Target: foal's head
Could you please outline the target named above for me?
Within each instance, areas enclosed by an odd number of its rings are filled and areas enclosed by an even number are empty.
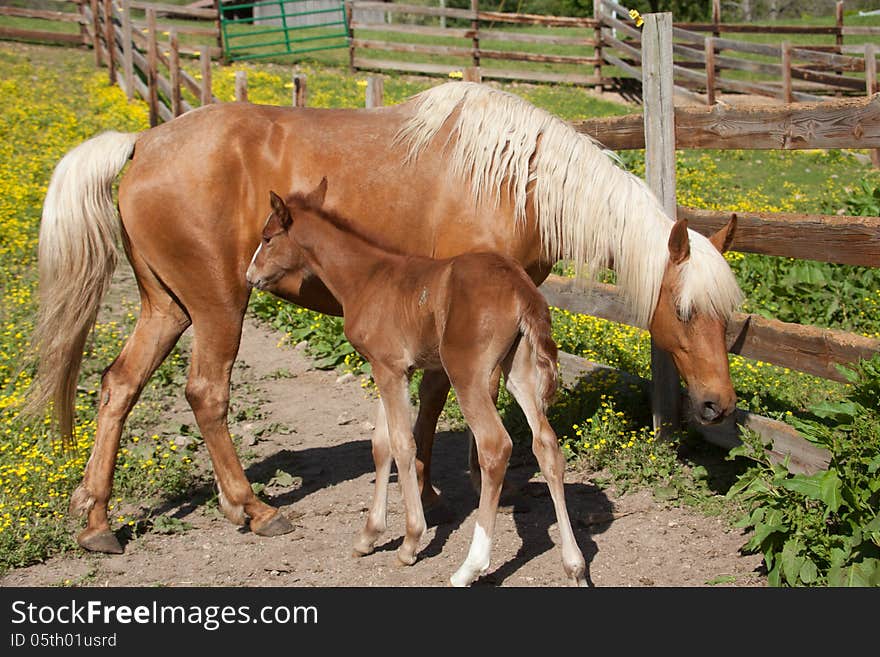
[[[663,278],[657,304],[649,328],[657,346],[670,353],[678,372],[687,384],[693,415],[700,422],[705,424],[719,422],[735,410],[736,397],[730,378],[725,336],[727,317],[706,307],[708,303],[696,303],[686,297],[694,290],[684,290],[685,270],[692,255],[686,220],[680,220],[673,226],[668,243],[669,259]],[[725,251],[732,242],[736,221],[735,215],[729,223],[708,240],[719,252]],[[716,288],[692,277],[686,282],[691,286],[710,290]],[[739,289],[722,289],[723,292],[738,300]],[[730,307],[726,300],[717,304],[721,308]]]
[[[292,275],[301,277],[308,271],[303,253],[294,241],[290,238],[289,231],[293,223],[290,204],[300,208],[318,209],[322,206],[327,191],[327,181],[325,177],[316,189],[304,197],[293,196],[286,201],[275,193],[270,191],[271,212],[267,219],[261,234],[261,242],[254,254],[246,274],[247,281],[252,286],[262,290],[273,291],[276,283],[283,278]]]

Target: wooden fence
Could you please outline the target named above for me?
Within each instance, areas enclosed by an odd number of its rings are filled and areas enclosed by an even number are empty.
[[[844,45],[844,36],[865,38],[880,35],[880,26],[844,26],[843,2],[838,2],[835,24],[827,26],[797,26],[742,24],[727,24],[720,22],[720,0],[713,0],[713,23],[676,23],[673,29],[673,72],[677,93],[695,102],[713,105],[717,92],[740,93],[775,98],[784,102],[820,100],[827,95],[871,94],[877,91],[876,64],[877,48],[871,43]],[[603,25],[602,38],[604,60],[626,74],[639,79],[641,62],[640,55],[641,32],[629,17],[629,9],[613,0],[597,0],[597,16]],[[793,45],[788,39],[800,35],[822,35],[835,38],[835,44]],[[779,39],[774,44],[724,38],[723,33],[773,35]]]
[[[481,67],[482,78],[589,85],[601,84],[601,61],[598,37],[598,23],[592,18],[560,17],[486,11],[479,10],[479,0],[471,0],[471,9],[460,9],[356,0],[351,0],[346,3],[350,28],[350,64],[353,69],[374,70],[391,70],[412,73],[443,75],[469,67]],[[358,16],[375,16],[377,12],[404,19],[444,19],[436,25],[358,20]],[[501,29],[497,26],[544,26],[540,34]],[[384,59],[370,58],[369,54],[378,51],[386,54]],[[553,53],[553,49],[560,46],[567,48],[567,54]],[[571,34],[571,28],[581,28],[578,34]],[[504,68],[497,66],[497,61],[506,64]],[[592,73],[584,73],[585,68],[592,69]],[[421,43],[426,38],[434,43]]]
[[[211,86],[211,58],[221,56],[222,50],[218,45],[185,46],[180,43],[181,27],[175,23],[163,23],[158,20],[159,13],[177,15],[198,16],[203,19],[215,19],[218,13],[212,9],[196,9],[125,0],[88,0],[82,4],[82,11],[86,21],[87,35],[94,50],[97,66],[106,66],[110,82],[120,84],[130,99],[137,95],[148,103],[151,126],[174,118],[196,106],[216,102]],[[200,61],[200,81],[181,68],[181,55],[197,56]],[[210,30],[197,31],[190,26],[183,25],[183,34],[214,35]],[[133,10],[144,10],[144,17],[141,21],[133,15]]]
[[[27,21],[27,26],[0,26],[0,39],[8,39],[44,43],[55,43],[81,45],[95,47],[96,33],[104,40],[104,0],[48,0],[57,6],[57,10],[50,11],[25,7],[0,7],[0,16]],[[145,50],[146,36],[149,30],[149,12],[153,13],[155,28],[159,35],[169,37],[173,30],[177,35],[179,52],[183,54],[199,54],[207,51],[212,58],[221,58],[222,52],[218,8],[200,8],[148,2],[130,1],[126,12],[131,25],[132,38]],[[123,8],[121,0],[114,0],[116,25],[120,27]],[[44,24],[45,28],[35,29],[33,24]],[[70,29],[73,24],[78,25],[78,29]]]
[[[589,85],[606,88],[619,87],[623,78],[641,81],[641,31],[630,17],[628,8],[612,0],[594,0],[594,17],[580,18],[483,11],[478,0],[472,0],[469,10],[363,0],[347,0],[347,8],[351,30],[350,59],[351,68],[442,75],[468,67],[481,67],[482,78]],[[835,23],[825,26],[734,24],[721,23],[720,0],[714,0],[713,22],[674,24],[674,74],[677,92],[699,103],[713,104],[718,92],[767,96],[787,102],[819,100],[824,96],[872,93],[877,90],[876,71],[877,50],[872,43],[844,44],[844,38],[880,36],[880,27],[844,26],[843,3],[838,2]],[[779,43],[772,44],[722,37],[729,33],[779,36]],[[784,40],[804,36],[834,38],[834,44],[794,45]],[[511,27],[542,27],[540,31],[515,29]]]

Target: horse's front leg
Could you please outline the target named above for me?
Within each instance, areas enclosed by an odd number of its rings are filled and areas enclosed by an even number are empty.
[[[384,403],[380,401],[377,413],[375,428],[372,440],[372,452],[376,470],[375,481],[375,490],[372,505],[364,528],[356,539],[354,547],[354,556],[364,556],[372,553],[377,539],[386,530],[387,495],[392,459],[389,432]]]
[[[373,374],[380,393],[385,410],[389,432],[391,452],[397,465],[399,482],[403,495],[406,517],[406,535],[402,544],[397,553],[399,560],[407,566],[415,563],[420,541],[426,529],[426,523],[420,497],[416,468],[416,446],[410,426],[410,408],[408,390],[408,378],[405,372],[382,365],[373,364]]]

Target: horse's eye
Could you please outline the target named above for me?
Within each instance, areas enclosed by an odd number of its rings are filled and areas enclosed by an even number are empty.
[[[262,240],[263,244],[267,244],[270,242],[271,238],[270,236],[264,235],[262,238]]]

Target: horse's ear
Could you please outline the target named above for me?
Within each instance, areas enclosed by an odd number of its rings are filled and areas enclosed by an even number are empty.
[[[310,192],[306,199],[310,206],[317,209],[322,207],[325,199],[328,183],[326,176],[325,176],[314,190]]]
[[[285,201],[278,195],[274,191],[270,191],[270,200],[272,209],[274,214],[278,219],[282,229],[286,230],[292,225],[292,219],[289,208]]]
[[[730,247],[733,241],[735,232],[737,225],[737,215],[734,213],[727,224],[709,238],[710,242],[722,253],[726,252]]]
[[[690,257],[690,245],[689,241],[687,220],[683,218],[675,222],[671,231],[668,243],[670,262],[676,265],[683,263]]]

